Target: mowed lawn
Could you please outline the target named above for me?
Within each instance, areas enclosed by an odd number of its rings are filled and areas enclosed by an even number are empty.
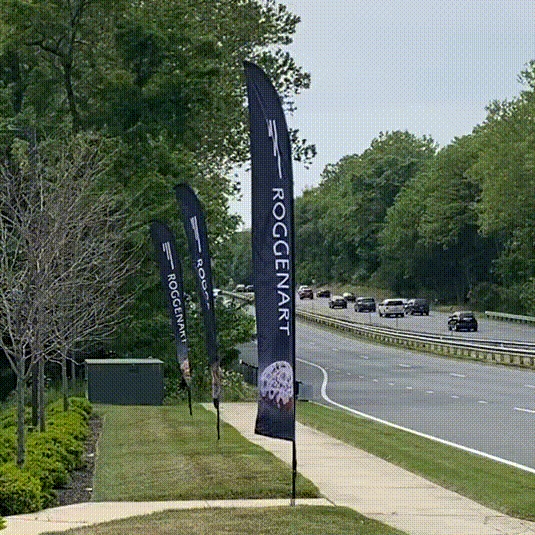
[[[170,511],[69,530],[68,535],[244,535],[407,535],[399,530],[364,517],[346,507],[312,506],[287,507],[212,509],[200,509],[180,511]],[[48,535],[62,535],[59,533],[52,533]]]
[[[93,494],[93,501],[143,501],[252,498],[283,498],[291,496],[291,469],[272,454],[246,440],[233,427],[221,422],[221,439],[217,440],[216,415],[198,405],[194,405],[193,416],[190,416],[186,404],[175,406],[117,406],[97,405],[95,409],[104,419],[102,433],[99,443]],[[319,491],[311,482],[299,475],[296,482],[297,497],[320,497]]]

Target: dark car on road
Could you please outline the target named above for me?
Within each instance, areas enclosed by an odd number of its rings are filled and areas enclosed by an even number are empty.
[[[459,331],[463,330],[468,331],[472,331],[476,332],[478,329],[478,325],[477,321],[473,312],[469,311],[458,311],[449,316],[448,323],[448,328],[451,332],[452,330]]]
[[[358,297],[355,303],[354,308],[356,312],[376,312],[376,303],[374,297]]]
[[[318,290],[316,293],[316,297],[321,298],[327,298],[331,297],[331,291],[327,289],[321,289],[323,290]]]
[[[423,315],[429,315],[429,302],[425,299],[414,298],[409,300],[405,306],[405,315],[412,315],[416,314]]]
[[[342,295],[346,301],[350,302],[354,302],[356,299],[355,295],[351,292],[344,292]]]
[[[298,290],[298,295],[300,299],[304,299],[308,298],[309,299],[313,299],[313,292],[311,288],[303,285]]]
[[[347,308],[347,301],[345,300],[343,296],[339,296],[335,295],[336,296],[332,296],[329,300],[329,308]]]

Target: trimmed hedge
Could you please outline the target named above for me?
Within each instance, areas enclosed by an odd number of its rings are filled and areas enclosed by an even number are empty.
[[[39,510],[42,506],[41,484],[38,479],[34,478],[28,473],[20,469],[13,463],[6,463],[0,467],[0,515],[7,515],[25,513]]]
[[[28,435],[26,443],[26,461],[23,469],[19,469],[14,463],[16,448],[16,428],[12,426],[0,427],[0,515],[17,514],[32,512],[54,504],[56,500],[54,489],[65,485],[69,480],[69,472],[81,467],[84,461],[83,457],[85,441],[89,432],[88,423],[92,408],[90,402],[83,398],[70,398],[70,410],[64,413],[61,401],[51,404],[47,409],[47,429],[44,433],[34,432]]]

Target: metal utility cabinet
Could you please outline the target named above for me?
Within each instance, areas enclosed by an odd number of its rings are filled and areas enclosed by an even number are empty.
[[[120,405],[162,405],[164,395],[163,372],[163,361],[156,359],[86,359],[85,363],[86,367],[87,393],[89,401],[97,403]]]

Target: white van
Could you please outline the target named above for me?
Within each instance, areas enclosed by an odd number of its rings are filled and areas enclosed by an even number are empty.
[[[378,306],[378,312],[379,316],[383,316],[387,317],[391,316],[398,317],[404,317],[404,304],[402,299],[384,299]]]

